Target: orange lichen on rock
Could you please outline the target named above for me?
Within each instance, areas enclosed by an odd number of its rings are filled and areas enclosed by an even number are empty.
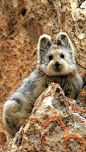
[[[68,141],[71,139],[73,139],[79,143],[80,143],[81,146],[76,150],[78,150],[82,148],[83,148],[84,144],[83,139],[79,136],[75,134],[69,134],[64,137],[61,138],[64,138],[65,143],[64,144],[66,147],[71,148]]]
[[[32,124],[34,122],[32,121],[37,121],[38,123],[42,123],[44,121],[37,118],[33,117],[32,116],[30,120],[30,124],[33,128],[34,127],[36,126]]]
[[[43,132],[43,128],[44,130],[45,128],[49,123],[53,121],[57,121],[66,132],[64,133],[68,133],[69,131],[66,127],[62,122],[60,118],[58,117],[60,116],[54,115],[56,116],[52,116],[45,121],[42,125],[41,129]]]
[[[78,111],[83,113],[86,114],[86,110],[84,110],[81,108],[76,107],[76,104],[73,108],[74,111]]]
[[[71,106],[71,104],[67,99],[66,101],[69,106]]]
[[[40,146],[42,146],[47,140],[45,137],[45,135],[42,135],[40,141]]]
[[[82,125],[86,125],[86,119],[81,119],[80,122]]]

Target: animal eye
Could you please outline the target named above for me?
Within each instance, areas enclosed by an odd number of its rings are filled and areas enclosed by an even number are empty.
[[[59,39],[57,42],[57,45],[62,45],[61,41]]]
[[[61,54],[61,58],[64,58],[64,54],[62,52]]]
[[[50,47],[51,45],[50,41],[49,43],[48,41],[47,47]]]
[[[52,54],[49,55],[49,60],[52,60],[53,58]]]

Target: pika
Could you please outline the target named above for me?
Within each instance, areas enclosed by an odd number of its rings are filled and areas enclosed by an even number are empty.
[[[82,88],[83,82],[77,71],[76,66],[75,60],[74,49],[73,45],[68,35],[64,32],[60,32],[56,37],[56,42],[54,45],[53,43],[50,36],[46,34],[43,34],[43,35],[39,37],[37,48],[37,66],[36,70],[31,73],[30,75],[18,89],[12,94],[8,100],[4,105],[3,110],[3,123],[5,127],[5,128],[13,137],[15,134],[23,124],[28,117],[29,114],[32,110],[35,101],[39,96],[51,82],[58,83],[59,83],[62,88],[64,91],[66,96],[75,99]]]

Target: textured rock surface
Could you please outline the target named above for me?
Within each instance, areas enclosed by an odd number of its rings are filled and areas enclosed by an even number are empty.
[[[52,83],[48,88],[47,90],[43,92],[43,94],[39,97],[35,103],[34,107],[30,116],[26,122],[21,128],[19,132],[17,133],[15,137],[9,144],[4,147],[3,152],[8,151],[16,152],[17,151],[25,151],[25,150],[30,152],[35,151],[46,152],[69,151],[86,151],[86,121],[85,116],[86,108],[77,101],[77,102],[66,97],[65,96],[63,91],[58,84],[56,84]]]
[[[1,132],[5,132],[7,138],[5,139],[9,140],[9,137],[6,131],[4,130],[2,122],[2,113],[3,105],[6,99],[13,91],[17,89],[22,82],[23,78],[27,77],[30,73],[31,71],[35,69],[36,65],[36,48],[38,39],[40,35],[45,33],[50,35],[53,39],[54,42],[55,40],[56,34],[61,31],[66,31],[69,36],[73,42],[74,43],[76,59],[77,66],[79,71],[80,75],[84,75],[83,74],[86,69],[86,15],[86,9],[82,9],[78,8],[77,7],[75,0],[35,0],[4,0],[0,1],[0,128]],[[1,148],[3,146],[1,145],[0,145]]]

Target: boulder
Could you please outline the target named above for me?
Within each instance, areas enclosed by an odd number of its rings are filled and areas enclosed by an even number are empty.
[[[15,151],[22,152],[27,152],[25,151],[32,152],[39,152],[37,151],[43,152],[47,151],[45,152],[69,151],[78,151],[76,152],[82,151],[86,151],[86,109],[84,106],[84,102],[83,105],[79,104],[79,100],[76,100],[76,101],[66,97],[63,91],[59,85],[60,84],[57,84],[51,83],[47,90],[42,93],[36,101],[33,109],[32,112],[28,118],[25,123],[16,134],[13,140],[9,143],[3,148],[3,152],[9,151],[10,152],[17,152]]]

